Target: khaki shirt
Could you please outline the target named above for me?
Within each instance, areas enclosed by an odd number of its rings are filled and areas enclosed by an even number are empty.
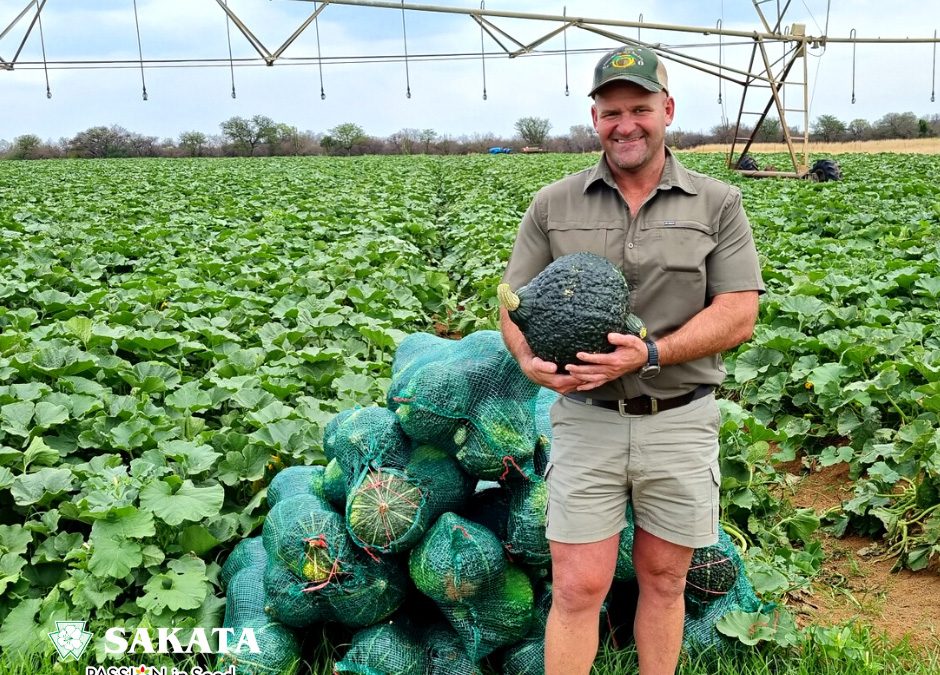
[[[554,259],[567,254],[584,251],[604,256],[622,269],[630,289],[631,311],[644,321],[653,340],[678,329],[720,293],[764,289],[756,250],[738,189],[716,179],[686,169],[667,149],[666,164],[659,184],[633,217],[620,193],[603,155],[597,165],[540,189],[524,216],[503,281],[515,291],[526,284]],[[719,354],[664,367],[658,376],[644,381],[631,373],[592,391],[591,396],[598,399],[631,398],[642,394],[666,399],[689,392],[698,385],[719,385],[727,374]]]

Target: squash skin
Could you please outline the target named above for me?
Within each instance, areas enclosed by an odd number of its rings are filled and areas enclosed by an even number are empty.
[[[507,310],[509,318],[519,327],[533,353],[540,358],[557,364],[560,372],[568,365],[582,363],[577,357],[577,352],[608,353],[616,349],[607,339],[608,333],[629,333],[641,338],[646,337],[646,329],[642,321],[629,311],[629,288],[621,271],[605,258],[592,253],[581,252],[560,257],[549,265],[527,285],[512,293],[506,284],[501,284],[497,292],[500,302]]]

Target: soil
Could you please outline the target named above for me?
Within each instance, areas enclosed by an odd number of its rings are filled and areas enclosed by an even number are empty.
[[[907,639],[911,645],[934,649],[940,648],[940,566],[935,564],[925,570],[914,572],[909,570],[893,571],[895,559],[882,560],[883,544],[868,538],[856,536],[837,538],[822,533],[822,542],[826,555],[822,570],[810,591],[793,594],[788,601],[800,624],[830,626],[854,622],[869,626],[875,634],[885,633],[893,643]],[[792,485],[789,499],[794,506],[812,508],[820,515],[851,497],[853,484],[845,464],[808,472],[798,461],[777,468],[788,473]]]

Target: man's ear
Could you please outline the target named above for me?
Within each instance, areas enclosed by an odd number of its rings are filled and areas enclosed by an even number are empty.
[[[667,97],[664,103],[666,122],[666,126],[670,126],[673,121],[675,113],[675,102],[673,98],[667,94]]]

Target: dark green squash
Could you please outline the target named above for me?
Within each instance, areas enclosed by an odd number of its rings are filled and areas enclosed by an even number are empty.
[[[509,317],[520,329],[534,354],[540,358],[557,364],[560,372],[566,365],[580,363],[577,352],[608,353],[614,350],[607,337],[609,333],[630,333],[644,339],[647,330],[642,321],[629,311],[629,289],[622,272],[607,259],[592,253],[582,252],[559,257],[549,265],[528,284],[514,293],[507,284],[500,284],[497,290],[499,302],[507,309]]]

